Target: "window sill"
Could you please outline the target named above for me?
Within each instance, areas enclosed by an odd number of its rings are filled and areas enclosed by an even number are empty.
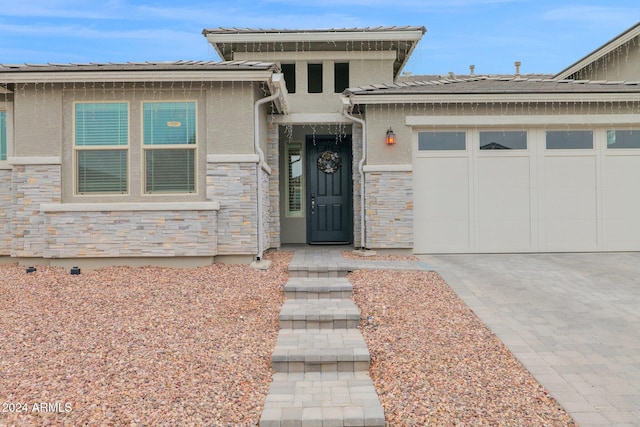
[[[220,203],[215,202],[182,202],[178,203],[172,202],[144,203],[81,203],[41,204],[39,209],[43,212],[76,212],[99,211],[195,211],[199,210],[204,211],[216,211],[220,209]]]

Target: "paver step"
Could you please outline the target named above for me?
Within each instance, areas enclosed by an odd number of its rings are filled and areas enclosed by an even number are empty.
[[[357,328],[360,316],[358,308],[352,300],[344,299],[292,300],[294,299],[285,300],[282,307],[279,318],[279,324],[281,329],[338,329]]]
[[[331,372],[315,373],[275,373],[273,378],[260,421],[260,427],[279,427],[291,425],[312,426],[368,426],[381,427],[385,426],[384,413],[372,381],[367,372]]]
[[[350,299],[352,295],[353,286],[349,280],[345,278],[292,278],[285,284],[284,291],[285,297],[291,299]]]
[[[353,270],[345,265],[289,265],[288,272],[290,277],[313,278],[331,278],[344,277]]]
[[[305,329],[282,329],[279,333],[272,357],[272,368],[277,372],[325,372],[338,371],[342,372],[361,371],[368,371],[370,364],[370,354],[360,331],[356,329],[313,330]]]

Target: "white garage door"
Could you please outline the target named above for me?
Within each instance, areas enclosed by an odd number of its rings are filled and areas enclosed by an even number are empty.
[[[532,128],[524,130],[442,130],[418,131],[414,163],[415,253],[561,252],[576,251],[619,251],[640,250],[640,130],[584,129],[549,130]]]

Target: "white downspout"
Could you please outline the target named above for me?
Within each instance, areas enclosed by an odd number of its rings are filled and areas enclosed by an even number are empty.
[[[257,240],[258,248],[257,261],[261,261],[263,254],[263,226],[262,221],[263,209],[262,205],[263,201],[262,182],[261,176],[262,168],[265,163],[264,157],[264,153],[260,147],[260,132],[259,109],[261,105],[272,101],[280,96],[280,90],[278,87],[273,95],[256,101],[254,105],[254,149],[260,158],[257,165],[257,234],[258,232]]]
[[[360,214],[361,218],[360,222],[361,228],[361,242],[360,249],[366,249],[365,220],[365,176],[363,167],[366,161],[367,152],[366,151],[366,124],[364,120],[351,115],[348,113],[346,108],[350,103],[349,99],[342,97],[343,104],[342,115],[348,119],[360,124],[362,127],[362,157],[359,163],[358,169],[359,171],[361,182],[361,199]]]

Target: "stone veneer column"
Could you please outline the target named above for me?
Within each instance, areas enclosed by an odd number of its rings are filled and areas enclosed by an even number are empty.
[[[396,249],[413,247],[413,193],[412,170],[410,165],[374,165],[365,167],[366,211],[365,215],[367,239],[367,246],[371,248],[392,248]]]
[[[271,248],[280,248],[281,244],[280,237],[281,230],[280,221],[280,203],[279,182],[280,178],[279,157],[279,125],[270,123],[268,126],[267,143],[267,163],[271,169],[271,175],[269,178],[269,213],[268,234]]]
[[[38,157],[10,158],[9,163],[13,165],[11,177],[11,202],[13,207],[11,217],[11,229],[12,233],[11,250],[11,257],[43,257],[45,246],[45,220],[40,208],[40,204],[61,203],[61,159],[57,157],[46,158]]]
[[[11,183],[12,177],[12,173],[11,169],[4,169],[0,169],[0,256],[11,256],[12,233],[11,229],[12,195],[12,187]]]
[[[218,255],[244,255],[257,253],[257,168],[258,156],[254,154],[232,154],[228,155],[207,155],[206,187],[207,200],[220,202],[220,209],[218,213]]]

